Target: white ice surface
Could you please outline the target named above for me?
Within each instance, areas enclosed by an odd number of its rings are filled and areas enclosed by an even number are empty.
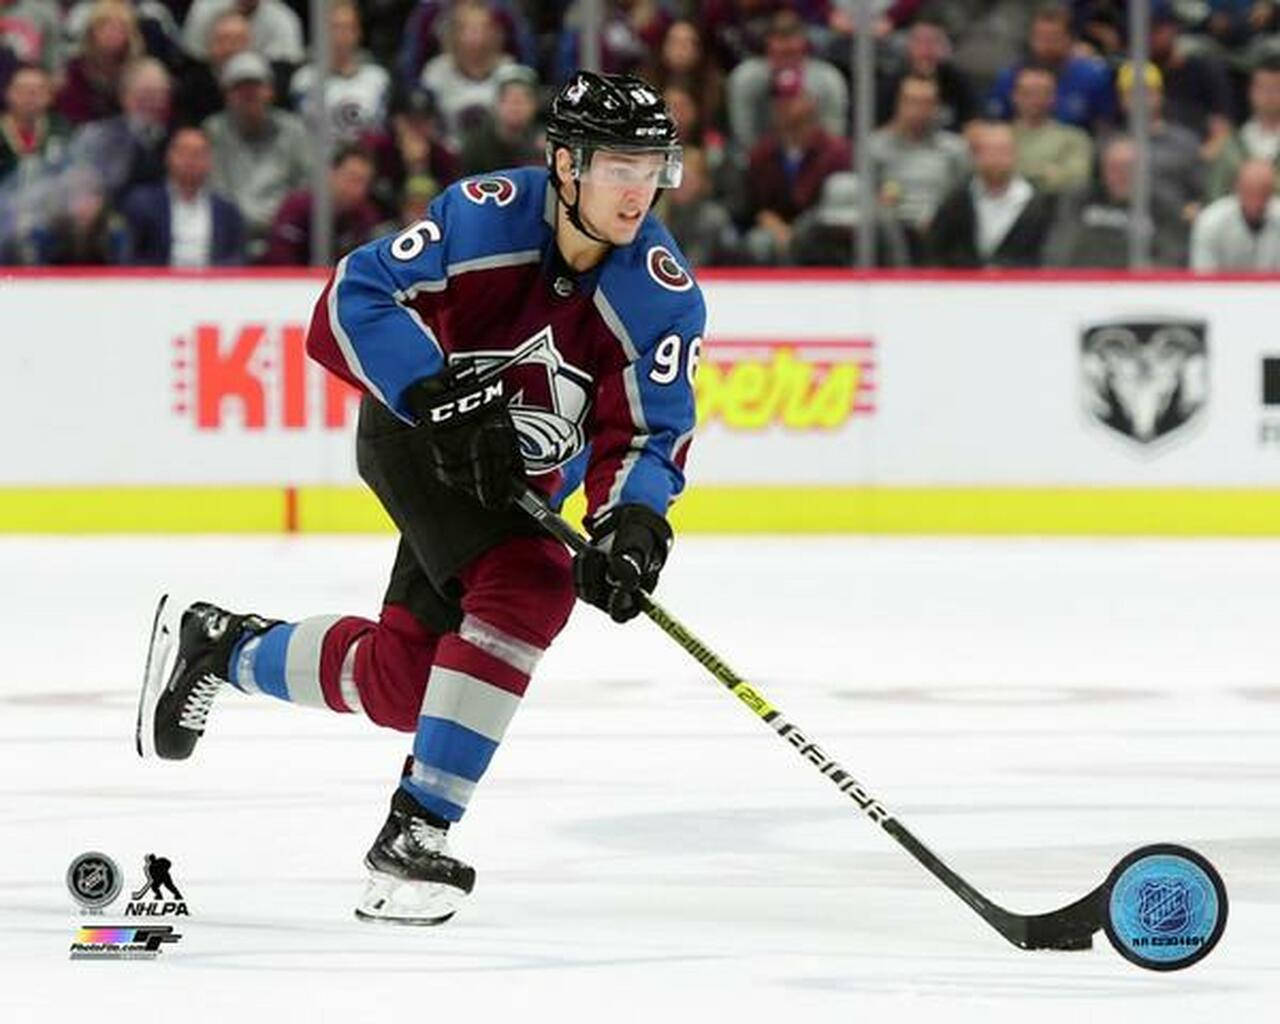
[[[132,749],[135,691],[153,600],[161,588],[283,617],[376,610],[393,547],[391,539],[0,540],[0,1021],[267,1021],[621,1021],[1142,1021],[1250,1024],[1280,1015],[1280,544],[1264,543],[902,540],[682,539],[663,582],[663,601],[979,888],[1015,911],[1049,910],[1088,892],[1126,851],[1149,841],[1173,840],[1197,847],[1220,867],[1232,898],[1228,930],[1218,950],[1192,969],[1163,976],[1128,965],[1101,936],[1090,953],[1023,953],[1005,943],[647,622],[621,628],[583,607],[547,657],[453,844],[479,871],[476,895],[449,926],[426,930],[360,924],[350,914],[362,882],[361,856],[382,820],[409,739],[357,719],[226,693],[189,763],[141,762]],[[72,857],[91,848],[113,855],[135,888],[145,852],[167,855],[193,914],[179,923],[183,939],[153,963],[71,963],[66,953],[78,924],[125,924],[119,912],[93,921],[79,916],[62,879]]]

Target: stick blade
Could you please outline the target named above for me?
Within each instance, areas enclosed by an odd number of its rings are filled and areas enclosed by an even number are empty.
[[[1011,943],[1024,950],[1050,950],[1071,951],[1092,949],[1092,935],[1103,927],[1103,901],[1106,886],[1100,886],[1079,900],[1055,911],[1037,915],[1018,915],[993,907],[998,913],[987,919]]]

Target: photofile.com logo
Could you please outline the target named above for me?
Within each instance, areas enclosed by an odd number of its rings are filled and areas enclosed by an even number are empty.
[[[173,926],[144,926],[140,927],[80,927],[70,948],[71,960],[88,959],[154,959],[159,956],[163,943],[177,943],[182,936],[174,932]]]

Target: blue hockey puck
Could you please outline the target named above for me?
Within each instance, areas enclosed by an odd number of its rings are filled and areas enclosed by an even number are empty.
[[[1219,874],[1208,860],[1193,850],[1174,844],[1159,844],[1142,847],[1123,858],[1110,873],[1105,886],[1107,912],[1103,924],[1110,942],[1123,957],[1144,968],[1160,971],[1183,969],[1203,959],[1219,941],[1227,920],[1228,904],[1225,886]]]

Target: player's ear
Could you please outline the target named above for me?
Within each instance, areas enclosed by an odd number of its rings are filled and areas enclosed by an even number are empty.
[[[562,187],[562,197],[566,202],[571,203],[575,201],[579,185],[573,176],[573,156],[568,148],[561,146],[555,149],[554,156],[556,176]]]

